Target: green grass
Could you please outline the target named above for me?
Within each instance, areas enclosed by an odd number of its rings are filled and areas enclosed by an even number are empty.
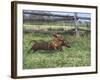
[[[31,46],[30,44],[29,46],[29,42],[34,39],[35,40],[42,40],[40,39],[47,41],[51,39],[51,35],[47,34],[42,34],[38,33],[34,34],[28,34],[24,33],[23,40],[23,52],[24,56],[23,57],[23,68],[26,69],[41,68],[49,68],[64,67],[72,67],[85,66],[89,66],[91,65],[90,58],[91,60],[90,54],[91,56],[90,51],[90,35],[85,35],[78,38],[74,37],[76,36],[72,36],[65,34],[64,35],[65,39],[70,42],[72,42],[71,44],[71,48],[63,47],[63,51],[50,51],[40,50],[34,53],[32,51],[29,53],[27,53]]]
[[[28,30],[32,29],[37,30],[41,29],[44,30],[49,28],[54,29],[58,29],[62,28],[67,30],[75,28],[75,25],[71,25],[67,24],[68,25],[62,25],[62,23],[58,23],[60,24],[54,24],[50,25],[52,24],[48,25],[50,24],[45,25],[47,24],[43,25],[34,25],[28,24],[24,24],[23,27]],[[90,26],[86,27],[86,25],[84,26],[82,25],[78,25],[78,28],[88,30],[90,29]],[[64,24],[64,23],[63,22],[63,24]]]

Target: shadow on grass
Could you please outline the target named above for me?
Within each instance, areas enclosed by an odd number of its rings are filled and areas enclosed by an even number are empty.
[[[64,51],[54,50],[49,50],[45,51],[41,51],[41,53],[45,54],[50,53],[54,54],[59,52],[63,52]]]
[[[35,52],[31,51],[31,52],[27,54],[39,54],[37,53],[42,54],[55,54],[59,52],[63,52],[63,49],[62,51],[56,50],[39,50]]]

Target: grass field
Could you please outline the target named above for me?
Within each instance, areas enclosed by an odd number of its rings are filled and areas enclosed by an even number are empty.
[[[25,24],[23,25],[25,29],[29,30],[32,29],[37,30],[41,29],[42,30],[50,28],[54,29],[58,29],[62,28],[67,30],[75,28],[75,25],[71,26],[70,24],[66,23],[66,25],[62,25],[61,23],[57,24],[58,23],[51,25],[52,24],[48,25],[50,24],[46,25],[33,25]],[[90,28],[90,26],[86,27],[86,25],[78,25],[80,29],[82,29],[89,30]],[[63,24],[64,24],[64,23],[63,22]],[[72,24],[73,24],[73,23],[72,22]]]
[[[50,51],[40,50],[34,53],[32,52],[28,53],[26,52],[30,49],[31,45],[29,45],[29,42],[34,39],[35,40],[43,40],[47,41],[51,39],[51,35],[50,34],[34,33],[36,34],[32,33],[34,34],[30,33],[24,33],[23,40],[23,68],[26,69],[41,68],[48,68],[63,67],[71,67],[86,66],[90,66],[91,64],[90,59],[91,59],[90,55],[91,57],[90,50],[90,35],[87,35],[81,36],[78,38],[77,38],[74,36],[69,35],[65,34],[63,34],[66,40],[73,43],[71,43],[71,48],[63,47],[63,51]]]

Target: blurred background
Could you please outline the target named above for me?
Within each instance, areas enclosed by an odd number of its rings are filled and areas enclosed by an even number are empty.
[[[23,10],[23,24],[24,32],[28,33],[31,32],[36,32],[49,33],[58,32],[63,33],[76,34],[76,36],[80,36],[79,35],[84,33],[85,32],[90,32],[91,20],[91,14],[89,13],[69,12],[52,11],[47,11],[35,10]]]

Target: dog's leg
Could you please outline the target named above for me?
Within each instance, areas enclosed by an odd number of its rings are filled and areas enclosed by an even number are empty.
[[[30,48],[27,53],[31,53],[29,52],[33,49],[31,48]]]
[[[33,50],[33,54],[34,53],[38,50]]]
[[[60,45],[57,49],[61,51],[63,51],[62,47]]]

